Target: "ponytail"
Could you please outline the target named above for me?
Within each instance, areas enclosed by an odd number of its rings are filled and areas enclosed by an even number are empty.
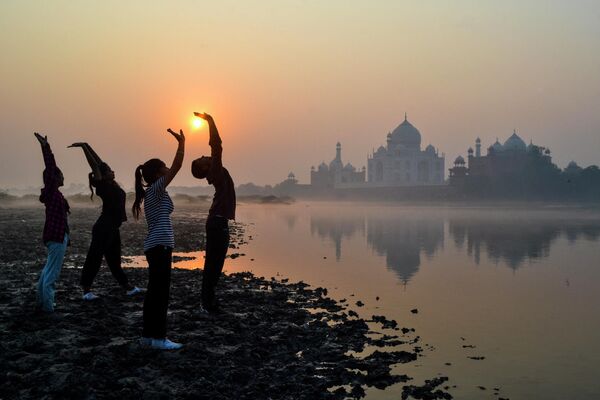
[[[93,172],[91,172],[88,174],[89,184],[89,188],[91,192],[91,194],[90,199],[93,200],[94,193],[92,181],[93,181]]]
[[[143,164],[138,166],[135,172],[135,201],[132,208],[133,215],[136,220],[138,219],[141,212],[141,207],[145,194],[144,186],[153,184],[159,176],[161,169],[165,167],[164,162],[159,159],[150,159]]]
[[[132,212],[135,219],[138,221],[141,210],[141,204],[144,198],[145,192],[142,182],[142,170],[143,166],[139,165],[135,171],[135,199],[134,203],[132,207]]]

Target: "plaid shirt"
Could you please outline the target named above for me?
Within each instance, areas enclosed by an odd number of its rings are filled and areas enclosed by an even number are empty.
[[[44,203],[46,216],[43,234],[43,242],[46,243],[51,241],[62,243],[64,239],[64,235],[69,232],[67,217],[69,210],[69,204],[58,189],[58,181],[57,177],[59,169],[56,164],[54,156],[49,145],[42,146],[42,149],[46,171],[44,175],[44,187],[39,198],[40,202]]]

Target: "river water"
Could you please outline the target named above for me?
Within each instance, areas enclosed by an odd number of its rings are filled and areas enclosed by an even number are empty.
[[[291,205],[239,205],[237,221],[245,225],[250,241],[234,252],[246,253],[243,257],[226,260],[225,272],[250,270],[259,276],[286,278],[328,288],[330,297],[364,302],[364,307],[353,307],[364,319],[376,314],[395,319],[402,326],[415,328],[425,347],[424,356],[415,362],[397,367],[397,372],[414,377],[415,384],[441,374],[450,378],[451,394],[460,399],[508,398],[513,399],[600,399],[600,212],[547,207],[523,208],[413,207],[375,204],[301,202]],[[396,384],[385,391],[374,389],[367,390],[368,399],[400,398],[401,386]],[[182,261],[175,266],[194,268],[199,267],[199,261]],[[468,357],[486,357],[479,361]]]

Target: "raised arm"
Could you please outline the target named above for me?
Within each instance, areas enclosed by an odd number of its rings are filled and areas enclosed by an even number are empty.
[[[94,175],[95,180],[99,180],[102,179],[100,167],[100,163],[103,161],[100,158],[91,147],[88,143],[82,142],[73,143],[69,148],[76,147],[80,147],[83,151],[86,158]]]
[[[211,168],[214,172],[220,170],[222,167],[222,141],[219,134],[217,127],[212,116],[206,113],[202,113],[194,112],[194,116],[204,119],[208,123],[209,127],[209,145],[211,148]]]
[[[86,141],[85,146],[91,157],[93,157],[97,164],[99,165],[103,162],[102,160],[88,143]]]
[[[47,168],[57,168],[54,156],[52,152],[46,136],[42,136],[42,135],[34,131],[34,135],[40,144],[42,149],[43,156],[46,169]]]
[[[184,134],[182,130],[179,131],[179,134],[170,129],[166,130],[177,140],[178,144],[177,150],[174,158],[168,172],[165,176],[165,188],[171,182],[181,168],[183,163],[185,146],[185,138]]]
[[[43,136],[36,132],[33,133],[41,145],[46,171],[44,174],[44,185],[47,187],[53,187],[57,185],[58,179],[58,168],[53,154],[47,139],[47,136]]]

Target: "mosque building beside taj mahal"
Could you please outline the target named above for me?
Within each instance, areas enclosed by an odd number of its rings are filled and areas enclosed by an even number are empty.
[[[364,166],[359,170],[350,164],[343,165],[341,154],[341,145],[338,141],[336,148],[336,157],[328,164],[322,163],[316,168],[311,166],[311,186],[316,189],[335,188],[401,187],[444,185],[445,155],[430,144],[422,151],[421,146],[421,135],[418,129],[409,122],[405,114],[404,121],[392,131],[388,133],[386,146],[381,146],[367,157],[367,171]]]

